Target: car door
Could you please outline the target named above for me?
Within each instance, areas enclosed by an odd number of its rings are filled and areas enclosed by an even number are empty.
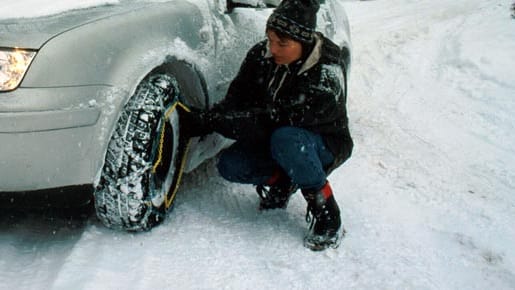
[[[256,43],[265,39],[265,30],[266,20],[273,10],[272,8],[262,7],[258,4],[245,4],[237,3],[232,9],[233,1],[225,0],[207,0],[205,5],[209,6],[210,14],[210,18],[208,22],[209,29],[205,31],[205,37],[211,38],[213,45],[211,53],[214,53],[213,63],[209,64],[209,72],[206,76],[209,89],[209,101],[210,105],[219,102],[225,95],[229,84],[236,75],[243,60],[248,50]],[[247,1],[248,2],[259,2],[257,1]]]
[[[211,104],[218,102],[223,98],[230,82],[233,79],[247,52],[254,44],[265,39],[266,22],[275,7],[279,4],[281,0],[218,0],[217,17],[213,22],[214,26],[215,48],[217,67],[217,71],[214,75],[218,78],[214,81],[216,85],[211,97]],[[321,1],[321,5],[317,19],[317,31],[319,31],[329,38],[333,39],[335,35],[338,24],[335,20],[335,13],[332,1]],[[342,45],[343,41],[337,41],[337,44]]]

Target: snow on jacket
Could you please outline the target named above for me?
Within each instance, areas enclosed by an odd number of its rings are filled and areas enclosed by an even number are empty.
[[[346,108],[345,67],[341,51],[338,46],[318,32],[314,47],[311,53],[305,59],[289,65],[278,65],[274,62],[265,40],[255,45],[247,54],[238,74],[231,84],[226,97],[223,102],[215,106],[214,111],[222,112],[227,115],[239,116],[232,122],[226,122],[226,126],[233,129],[241,127],[240,133],[249,133],[250,128],[254,128],[253,133],[259,134],[255,128],[264,128],[266,137],[275,129],[284,126],[293,126],[310,130],[321,135],[336,159],[333,165],[326,170],[330,171],[350,157],[352,150],[353,144],[348,127],[348,120]]]

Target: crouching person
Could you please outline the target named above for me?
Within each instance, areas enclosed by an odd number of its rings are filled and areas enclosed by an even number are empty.
[[[337,247],[340,239],[345,233],[341,221],[339,208],[327,179],[328,174],[350,157],[353,145],[349,131],[346,107],[345,68],[341,51],[334,43],[315,30],[316,24],[316,14],[319,8],[318,0],[284,0],[274,11],[267,21],[266,32],[267,40],[257,43],[247,54],[238,74],[230,85],[225,99],[208,111],[194,111],[183,116],[183,121],[192,135],[202,135],[215,131],[237,141],[219,155],[218,167],[220,175],[231,182],[254,184],[260,199],[260,210],[286,208],[291,195],[299,189],[308,203],[307,218],[311,225],[309,234],[305,237],[304,245],[313,250],[321,250],[331,247]]]

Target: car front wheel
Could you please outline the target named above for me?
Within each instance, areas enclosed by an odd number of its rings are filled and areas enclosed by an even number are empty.
[[[167,209],[171,207],[179,181],[186,146],[179,136],[179,114],[178,109],[179,87],[175,78],[165,73],[148,77],[143,80],[125,106],[120,116],[112,137],[109,143],[99,183],[94,192],[96,214],[103,224],[110,228],[132,231],[148,230],[159,223],[165,218]]]

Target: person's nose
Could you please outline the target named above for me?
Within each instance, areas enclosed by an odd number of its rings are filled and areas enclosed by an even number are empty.
[[[270,46],[269,44],[271,54],[275,56],[276,54],[277,56],[278,50],[278,45],[276,44],[270,43]]]

